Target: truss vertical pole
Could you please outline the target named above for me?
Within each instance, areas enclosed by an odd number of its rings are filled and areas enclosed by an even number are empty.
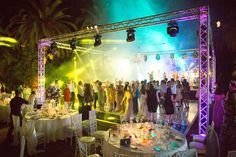
[[[216,81],[216,60],[214,48],[212,43],[211,45],[212,49],[211,47],[212,57],[211,55],[212,59],[212,64],[211,62],[212,66],[211,64],[212,68],[211,81],[212,91],[212,92],[214,95],[213,91],[214,93],[214,88]]]
[[[45,55],[45,45],[41,42],[39,42],[38,45],[38,102],[39,104],[43,104],[45,100],[45,63],[44,59]]]
[[[209,32],[208,25],[209,27],[208,14],[208,7],[204,6],[199,8],[200,13],[199,24],[199,91],[200,89],[199,96],[199,134],[205,134],[209,121],[208,114],[209,116]]]

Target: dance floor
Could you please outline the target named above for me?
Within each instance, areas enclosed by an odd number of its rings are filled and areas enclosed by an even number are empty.
[[[186,135],[194,122],[196,120],[198,112],[198,106],[197,101],[191,101],[190,104],[189,110],[186,110],[188,109],[182,107],[178,110],[177,111],[174,116],[171,123],[169,124],[174,128],[180,131],[185,135]],[[98,124],[101,126],[108,128],[113,125],[122,123],[123,115],[123,113],[117,112],[108,112],[105,106],[105,112],[97,111],[97,116]],[[157,113],[157,123],[167,122],[166,121],[165,114],[161,113],[160,108],[158,108]]]

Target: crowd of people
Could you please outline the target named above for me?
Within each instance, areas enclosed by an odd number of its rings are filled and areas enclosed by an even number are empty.
[[[171,121],[176,108],[183,106],[187,109],[189,108],[189,101],[190,89],[189,84],[185,78],[181,81],[172,79],[170,80],[163,80],[160,82],[155,80],[148,82],[145,80],[140,82],[138,81],[134,81],[128,82],[118,81],[114,83],[109,81],[103,82],[98,80],[92,83],[92,84],[79,81],[77,87],[77,96],[79,101],[80,107],[88,106],[95,109],[99,111],[105,111],[105,105],[108,112],[119,112],[123,114],[125,119],[128,120],[134,119],[138,115],[142,115],[144,119],[151,121],[155,121],[156,117],[157,107],[161,108],[166,115],[168,120]],[[54,85],[47,88],[46,95],[46,99],[55,99],[58,104],[61,93],[63,93],[64,99],[64,104],[68,107],[74,108],[75,98],[75,85],[74,81],[71,81],[64,86],[63,92],[61,92],[57,80],[56,80]]]

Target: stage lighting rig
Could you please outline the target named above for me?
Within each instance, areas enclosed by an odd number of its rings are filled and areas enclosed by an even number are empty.
[[[127,39],[126,40],[127,42],[131,42],[135,40],[135,33],[134,35],[135,30],[133,28],[129,28],[127,31]]]
[[[76,49],[77,43],[77,42],[76,38],[73,38],[70,42],[70,46],[72,50]]]
[[[174,57],[174,54],[172,54],[174,53],[170,54],[170,57],[173,61]]]
[[[101,45],[102,41],[101,43],[101,37],[103,37],[99,34],[98,33],[95,37],[94,35],[95,40],[94,45],[94,47],[96,47],[100,45]]]
[[[156,56],[156,60],[160,60],[160,55],[158,53]]]
[[[179,28],[176,21],[171,21],[168,23],[167,32],[171,37],[175,37],[179,32]]]

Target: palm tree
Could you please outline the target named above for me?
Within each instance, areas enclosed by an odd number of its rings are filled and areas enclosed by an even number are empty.
[[[84,28],[88,26],[99,24],[103,23],[103,24],[107,22],[106,19],[107,13],[105,9],[100,8],[101,6],[99,6],[97,1],[96,0],[92,0],[91,2],[92,3],[80,9],[81,15],[81,17],[77,18],[77,22],[80,23],[82,23],[82,27]],[[110,3],[107,1],[102,1],[98,3],[103,3],[101,4],[103,8],[110,8]]]
[[[77,29],[76,25],[72,22],[73,18],[73,17],[64,13],[66,9],[61,9],[62,0],[28,0],[28,4],[23,5],[17,14],[11,18],[10,23],[8,27],[9,32],[13,35],[21,42],[23,46],[28,46],[32,48],[32,50],[38,49],[37,48],[37,44],[39,39],[50,37],[57,35],[66,33],[77,30]]]
[[[8,32],[10,32],[10,35],[15,37],[20,43],[16,55],[17,61],[13,67],[9,67],[9,71],[15,71],[14,75],[16,78],[20,78],[23,82],[27,82],[32,81],[32,78],[36,78],[37,74],[37,44],[39,39],[50,37],[57,35],[66,33],[77,30],[76,26],[73,22],[73,17],[65,13],[66,8],[63,9],[62,5],[62,0],[28,0],[28,3],[24,4],[20,7],[18,12],[10,19],[10,23],[7,27]]]

